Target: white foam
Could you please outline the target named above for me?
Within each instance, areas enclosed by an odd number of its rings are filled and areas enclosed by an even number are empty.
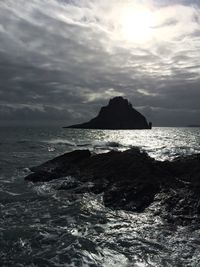
[[[64,144],[70,146],[76,146],[76,143],[73,142],[66,139],[53,139],[51,140],[45,141],[51,144],[56,144],[54,145],[59,144]]]

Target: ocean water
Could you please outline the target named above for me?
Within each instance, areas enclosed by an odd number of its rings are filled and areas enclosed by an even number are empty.
[[[146,151],[153,157],[160,160],[171,160],[180,155],[186,155],[200,153],[200,128],[155,128],[151,130],[129,131],[76,130],[53,127],[0,127],[0,266],[59,266],[124,267],[128,266],[143,267],[200,267],[200,226],[193,223],[188,226],[180,226],[167,223],[157,216],[152,211],[156,209],[156,202],[140,214],[124,211],[117,211],[104,207],[102,200],[102,195],[86,194],[75,195],[66,191],[55,190],[59,185],[75,177],[68,177],[45,183],[32,184],[24,181],[24,177],[30,172],[29,167],[34,166],[63,153],[77,149],[88,149],[97,153],[102,153],[112,150],[125,150],[135,146]]]

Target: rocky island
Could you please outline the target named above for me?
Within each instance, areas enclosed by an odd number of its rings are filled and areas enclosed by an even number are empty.
[[[110,129],[114,130],[121,129],[151,129],[151,123],[147,123],[147,121],[145,117],[140,113],[132,107],[132,104],[128,102],[128,100],[120,96],[110,99],[108,106],[102,107],[97,117],[94,118],[88,122],[80,124],[73,125],[65,127],[63,128],[69,128],[92,129]]]
[[[71,194],[79,194],[89,192],[97,194],[103,193],[103,199],[105,206],[115,209],[122,209],[137,212],[142,212],[147,208],[154,207],[155,215],[159,215],[169,221],[178,224],[187,224],[196,221],[200,221],[200,154],[177,158],[173,161],[160,162],[150,157],[144,152],[136,148],[124,151],[125,152],[116,151],[100,154],[93,154],[88,150],[76,150],[70,153],[66,153],[39,166],[31,168],[32,173],[25,177],[25,180],[34,182],[47,182],[54,179],[64,178],[64,182],[56,189],[61,190],[66,190]],[[69,181],[66,177],[72,177],[75,178]]]

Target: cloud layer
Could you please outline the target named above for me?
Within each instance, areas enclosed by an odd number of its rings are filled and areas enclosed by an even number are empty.
[[[81,1],[53,0],[35,0],[31,1],[19,0],[0,1],[0,120],[19,119],[26,120],[66,120],[66,124],[75,123],[89,119],[96,113],[101,105],[107,103],[108,99],[116,95],[124,95],[151,120],[157,125],[183,125],[199,123],[200,111],[199,101],[200,97],[200,7],[197,1],[168,1],[158,1],[86,0]],[[152,34],[148,40],[139,41],[130,39],[123,35],[121,13],[128,8],[136,10],[142,7],[149,9],[154,18],[154,24],[151,28]]]

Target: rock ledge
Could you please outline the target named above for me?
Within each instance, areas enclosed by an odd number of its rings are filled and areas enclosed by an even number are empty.
[[[72,190],[72,193],[76,193],[92,192],[96,194],[103,193],[103,197],[105,205],[111,208],[127,210],[137,212],[141,212],[148,207],[160,196],[161,209],[156,211],[162,214],[168,214],[168,219],[183,223],[199,219],[200,213],[200,154],[176,159],[171,162],[167,161],[163,162],[157,161],[149,157],[146,153],[136,148],[123,152],[113,151],[107,153],[92,155],[90,151],[86,150],[78,150],[62,155],[39,166],[31,168],[32,173],[24,178],[25,180],[35,182],[45,182],[67,176],[72,176],[76,178],[75,184],[64,184],[58,189],[63,190]],[[89,182],[91,186],[79,186]]]

